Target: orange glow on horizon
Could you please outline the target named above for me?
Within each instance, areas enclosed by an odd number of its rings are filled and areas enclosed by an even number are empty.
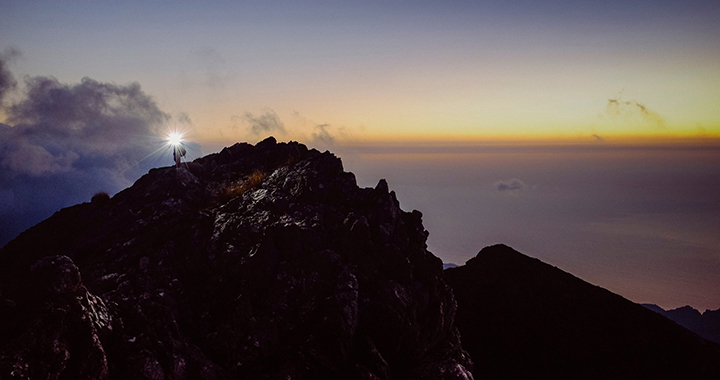
[[[372,138],[338,139],[334,146],[321,146],[320,150],[347,147],[382,147],[386,148],[399,147],[424,147],[451,148],[494,146],[500,147],[505,146],[509,147],[556,146],[617,147],[697,147],[720,148],[720,133],[709,136],[666,136],[622,135],[607,136],[600,140],[591,136],[453,136],[449,135],[429,136],[425,135],[415,136],[379,136]],[[265,137],[260,137],[253,139],[232,141],[224,140],[197,141],[219,150],[239,142],[246,142],[252,144],[262,141]],[[280,142],[297,141],[310,147],[315,147],[314,142],[274,136]]]
[[[376,136],[348,141],[346,145],[389,145],[393,144],[408,145],[499,145],[622,145],[720,145],[720,133],[708,134],[701,136],[690,134],[685,135],[677,134],[655,135],[620,134],[614,135],[530,135],[473,135],[467,136],[449,135],[418,135],[414,136],[400,135],[394,135]]]

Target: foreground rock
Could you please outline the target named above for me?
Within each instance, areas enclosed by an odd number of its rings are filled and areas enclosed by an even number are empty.
[[[720,379],[720,346],[701,338],[660,315],[597,286],[592,285],[554,267],[524,255],[502,244],[485,248],[464,266],[445,270],[446,281],[453,287],[458,304],[457,323],[463,339],[463,344],[475,361],[475,374],[477,378],[500,379],[540,378],[545,379]]]
[[[64,209],[12,241],[0,251],[0,378],[37,379],[334,379],[470,379],[471,362],[461,347],[454,321],[456,304],[451,291],[442,279],[442,262],[426,250],[426,236],[419,212],[404,213],[384,180],[374,189],[358,189],[353,174],[343,172],[339,158],[295,143],[278,144],[272,138],[255,145],[238,144],[179,168],[155,169],[113,198],[97,197],[91,202]]]

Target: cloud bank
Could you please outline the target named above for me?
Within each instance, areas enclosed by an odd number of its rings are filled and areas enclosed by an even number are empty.
[[[163,145],[157,136],[170,117],[159,108],[150,96],[143,92],[139,84],[119,85],[84,78],[78,84],[64,84],[52,77],[31,77],[25,79],[25,89],[19,101],[2,106],[7,119],[0,126],[0,246],[25,229],[47,217],[60,208],[89,200],[94,193],[104,191],[112,194],[129,185],[149,169],[149,163],[142,161]],[[7,59],[4,55],[0,60],[0,96],[14,86],[15,79],[7,69]]]

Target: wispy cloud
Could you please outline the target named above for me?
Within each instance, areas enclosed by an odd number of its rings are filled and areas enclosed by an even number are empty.
[[[609,99],[606,108],[607,114],[614,117],[637,117],[653,127],[660,128],[665,128],[665,121],[660,115],[648,109],[648,107],[643,104],[633,100],[629,101],[624,101],[620,96],[615,99]]]
[[[217,49],[210,47],[207,47],[194,51],[192,55],[198,62],[204,73],[204,84],[209,87],[215,89],[219,89],[224,87],[230,76],[228,70],[226,61],[222,54]]]
[[[494,184],[495,188],[500,192],[513,192],[522,190],[526,187],[524,183],[518,179],[514,178],[509,180],[503,181],[499,181]]]
[[[271,110],[267,110],[261,115],[256,117],[251,113],[247,111],[244,115],[244,120],[249,123],[251,133],[256,136],[267,133],[273,133],[277,132],[283,134],[287,133],[285,126],[275,111]]]
[[[21,55],[20,51],[17,48],[11,47],[5,49],[0,55],[0,106],[2,106],[5,95],[17,87],[17,83],[12,73],[8,67],[9,63]]]
[[[315,132],[312,133],[312,139],[314,143],[321,143],[327,145],[334,145],[335,141],[335,137],[329,132],[329,124],[319,124],[315,126]]]

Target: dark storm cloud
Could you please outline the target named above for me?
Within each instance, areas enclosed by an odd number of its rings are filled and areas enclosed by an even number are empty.
[[[317,143],[321,143],[327,145],[334,145],[335,141],[334,137],[328,130],[330,124],[320,124],[315,126],[316,132],[312,132],[312,138],[313,142]]]
[[[20,51],[15,48],[11,47],[4,50],[0,55],[0,106],[2,106],[5,95],[16,87],[17,83],[12,73],[8,67],[9,62],[21,55]]]
[[[71,85],[61,83],[53,77],[34,77],[25,79],[25,92],[22,99],[4,108],[7,125],[0,125],[0,246],[24,229],[48,216],[60,208],[88,200],[95,192],[104,191],[112,194],[125,187],[149,168],[143,160],[163,144],[156,136],[169,116],[160,110],[152,98],[143,92],[139,84],[119,85],[83,78],[80,83]]]
[[[255,135],[260,135],[266,133],[271,133],[278,132],[282,134],[286,134],[286,128],[275,111],[271,110],[267,110],[263,115],[256,117],[250,112],[246,112],[244,116],[244,120],[249,123],[251,132]]]
[[[607,113],[611,115],[611,116],[638,117],[650,125],[659,128],[665,128],[665,121],[660,115],[650,110],[643,104],[636,101],[626,101],[618,98],[616,99],[609,99],[606,108]]]
[[[521,190],[525,188],[525,184],[518,179],[514,178],[508,181],[499,181],[494,184],[498,192],[502,192],[511,191],[516,191]]]

